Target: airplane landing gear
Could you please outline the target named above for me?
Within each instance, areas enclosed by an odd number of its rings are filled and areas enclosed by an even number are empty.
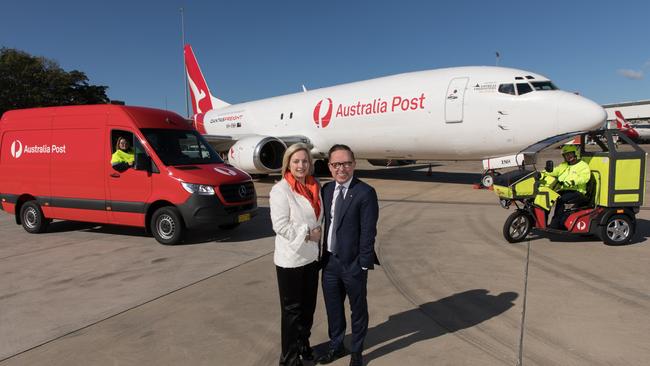
[[[480,184],[482,188],[490,188],[494,183],[494,177],[498,175],[499,175],[499,173],[493,170],[489,170],[485,172],[484,173],[481,179]]]

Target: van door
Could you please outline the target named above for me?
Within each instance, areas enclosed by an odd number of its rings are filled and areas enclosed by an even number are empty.
[[[146,153],[138,137],[131,130],[111,129],[107,143],[111,144],[106,158],[107,176],[107,186],[109,194],[109,199],[106,205],[110,215],[111,222],[117,224],[144,227],[145,223],[145,209],[151,193],[151,173],[138,167],[133,163],[124,163],[120,166],[110,163],[118,148],[126,149],[126,154],[134,157],[138,154]],[[125,148],[123,144],[119,146],[120,140],[126,140],[128,144]]]
[[[101,163],[105,152],[103,143],[105,130],[104,126],[106,116],[95,114],[65,114],[61,113],[54,116],[52,125],[51,142],[48,147],[51,160],[51,199],[50,204],[55,218],[77,221],[107,223],[107,214],[105,210],[106,191],[103,178],[105,173],[104,167]]]
[[[447,91],[445,105],[445,119],[446,123],[458,123],[463,121],[463,117],[464,95],[469,78],[465,77],[460,78],[455,78],[450,81]]]

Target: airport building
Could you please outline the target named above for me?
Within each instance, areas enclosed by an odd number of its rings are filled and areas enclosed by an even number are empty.
[[[607,113],[607,121],[616,121],[615,111],[619,109],[626,121],[632,124],[641,124],[646,125],[650,124],[650,100],[643,100],[641,101],[627,102],[603,105]]]

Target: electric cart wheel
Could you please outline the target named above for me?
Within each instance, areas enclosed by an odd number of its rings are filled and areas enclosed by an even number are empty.
[[[184,233],[184,228],[179,211],[174,207],[168,206],[166,207],[162,207],[156,210],[152,216],[151,221],[151,230],[154,237],[159,243],[166,245],[174,245],[180,242]]]
[[[623,215],[612,215],[606,222],[604,226],[602,226],[601,233],[601,238],[607,245],[621,245],[629,243],[633,236],[635,229],[635,223],[633,218],[632,220],[629,216]]]
[[[504,224],[503,229],[503,233],[504,237],[508,242],[513,243],[517,243],[523,241],[527,237],[530,232],[532,228],[532,219],[528,213],[521,210],[517,210],[509,216]]]
[[[41,233],[45,232],[50,221],[44,217],[42,210],[38,204],[34,201],[29,201],[24,204],[21,208],[20,213],[20,219],[23,227],[27,232],[32,233]]]

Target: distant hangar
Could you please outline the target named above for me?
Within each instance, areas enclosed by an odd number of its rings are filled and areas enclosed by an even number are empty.
[[[607,120],[612,121],[616,120],[615,111],[620,110],[626,121],[632,124],[643,124],[645,125],[650,124],[650,100],[643,100],[641,101],[627,102],[603,105],[603,107],[607,113]]]

